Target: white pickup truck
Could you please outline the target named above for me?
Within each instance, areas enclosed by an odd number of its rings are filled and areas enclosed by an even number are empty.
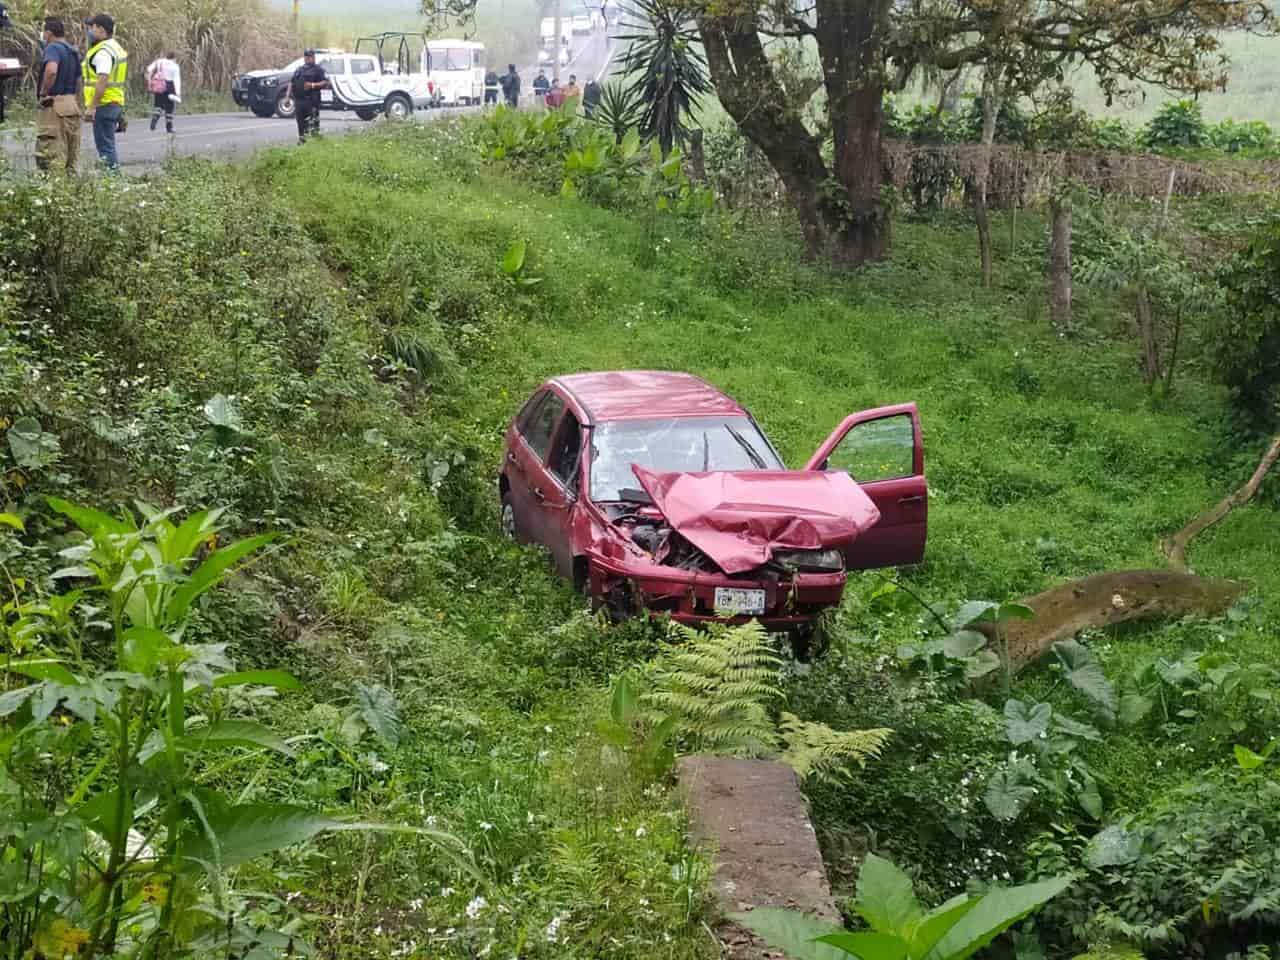
[[[331,89],[321,91],[321,109],[352,110],[362,119],[371,120],[383,113],[394,120],[409,117],[415,109],[429,107],[438,102],[438,91],[427,72],[400,73],[391,65],[385,65],[377,55],[355,53],[326,56],[321,62],[331,82]]]

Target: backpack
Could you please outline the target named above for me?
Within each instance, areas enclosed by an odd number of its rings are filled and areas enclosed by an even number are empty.
[[[148,81],[148,91],[154,94],[166,94],[168,89],[167,82],[158,63],[153,70]]]

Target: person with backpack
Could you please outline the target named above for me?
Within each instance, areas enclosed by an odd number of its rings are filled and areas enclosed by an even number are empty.
[[[92,124],[95,146],[100,160],[111,173],[118,170],[119,164],[116,146],[116,131],[123,132],[125,121],[123,116],[128,64],[128,53],[114,38],[114,19],[106,14],[96,14],[87,21],[87,40],[89,45],[83,63],[83,92],[85,104],[84,120]]]
[[[150,129],[154,131],[161,115],[165,117],[166,132],[173,133],[175,105],[181,102],[181,71],[176,59],[176,52],[170,51],[150,64],[146,69],[149,90],[154,98]]]
[[[36,163],[41,170],[58,172],[60,168],[68,174],[75,174],[80,150],[80,105],[78,97],[81,69],[79,53],[66,42],[64,22],[55,18],[47,18],[44,24],[44,47],[38,78],[38,97]]]
[[[321,101],[320,90],[331,89],[331,83],[324,68],[316,64],[316,51],[310,48],[304,51],[304,64],[295,71],[290,82],[295,105],[295,116],[298,130],[299,144],[305,143],[306,136],[319,133],[319,114]]]

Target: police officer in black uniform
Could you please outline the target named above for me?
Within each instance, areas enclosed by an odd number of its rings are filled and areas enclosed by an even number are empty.
[[[331,84],[324,69],[315,62],[315,49],[306,49],[304,53],[304,64],[295,71],[291,80],[291,91],[295,104],[295,116],[298,128],[299,144],[304,143],[308,134],[319,134],[320,90],[331,89]]]

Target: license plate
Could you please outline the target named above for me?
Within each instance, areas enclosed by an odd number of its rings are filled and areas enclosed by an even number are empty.
[[[765,589],[749,589],[717,587],[715,591],[715,608],[717,612],[735,615],[759,615],[765,613]]]
[[[321,101],[327,103],[333,101],[333,92],[330,90],[321,90]]]

